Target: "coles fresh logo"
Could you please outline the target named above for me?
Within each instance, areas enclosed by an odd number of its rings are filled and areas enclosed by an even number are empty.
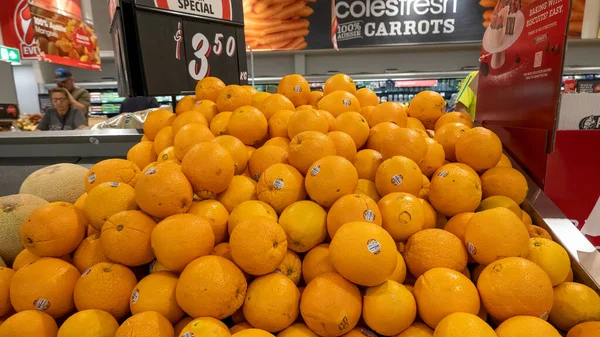
[[[37,57],[38,53],[38,49],[37,42],[34,36],[34,27],[28,2],[27,0],[21,0],[17,5],[15,9],[13,20],[15,27],[15,31],[20,41],[20,47],[23,58],[28,58]]]

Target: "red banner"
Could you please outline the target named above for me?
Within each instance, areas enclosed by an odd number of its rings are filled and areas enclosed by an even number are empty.
[[[34,28],[30,10],[28,4],[28,0],[2,0],[2,10],[0,10],[0,24],[2,32],[3,44],[7,46],[19,49],[21,54],[21,59],[38,59],[38,51],[37,42],[35,39]],[[55,11],[59,11],[81,17],[80,0],[35,0],[39,4]]]
[[[97,37],[92,25],[66,15],[62,15],[36,6],[30,5],[31,15],[33,19],[34,33],[35,37],[38,41],[39,51],[39,59],[42,61],[95,70],[100,70],[100,55]]]

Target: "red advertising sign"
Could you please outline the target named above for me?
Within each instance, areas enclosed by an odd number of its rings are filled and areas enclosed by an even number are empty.
[[[480,62],[479,82],[476,119],[480,121],[487,127],[497,132],[506,147],[531,173],[539,184],[543,184],[545,168],[545,155],[551,151],[555,129],[564,59],[564,54],[571,3],[571,0],[539,0],[521,8],[521,0],[500,0],[495,8],[482,42],[483,47]]]
[[[34,32],[35,37],[38,41],[39,51],[39,59],[43,61],[94,70],[101,70],[98,41],[92,25],[71,17],[52,12],[46,9],[31,5],[30,8],[33,20]]]
[[[3,44],[20,50],[22,59],[38,59],[38,48],[35,40],[34,27],[29,7],[28,0],[2,0],[2,10],[0,10],[0,24],[2,32]],[[55,11],[60,11],[81,17],[80,0],[36,0],[36,3]]]

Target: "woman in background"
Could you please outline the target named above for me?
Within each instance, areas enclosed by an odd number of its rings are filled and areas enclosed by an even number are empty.
[[[62,88],[55,88],[50,91],[50,97],[53,107],[47,109],[43,117],[37,126],[36,130],[40,130],[44,131],[48,130],[52,131],[63,130],[70,130],[83,129],[87,127],[86,119],[83,113],[79,110],[72,107],[66,90]]]

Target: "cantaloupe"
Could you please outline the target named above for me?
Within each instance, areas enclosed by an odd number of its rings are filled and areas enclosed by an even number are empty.
[[[0,256],[4,261],[10,265],[18,254],[24,249],[20,240],[20,232],[21,226],[24,221],[33,211],[48,203],[43,199],[34,195],[24,194],[17,194],[0,197]]]
[[[80,196],[85,192],[85,177],[89,170],[79,165],[64,163],[45,167],[34,172],[27,177],[22,184],[20,190],[20,194],[29,194],[37,196],[49,202],[64,201],[64,202],[75,203]]]

